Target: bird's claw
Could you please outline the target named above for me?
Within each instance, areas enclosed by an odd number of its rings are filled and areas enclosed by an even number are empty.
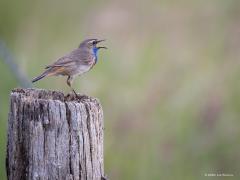
[[[88,98],[88,96],[84,95],[79,96],[79,94],[76,98],[80,101],[82,101],[84,99]]]
[[[81,101],[85,98],[88,98],[88,96],[84,95],[80,95],[78,94],[74,91],[73,91],[75,95],[75,98],[79,100],[80,101]]]

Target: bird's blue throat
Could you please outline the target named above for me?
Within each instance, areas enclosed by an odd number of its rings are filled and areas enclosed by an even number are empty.
[[[94,46],[93,51],[95,58],[95,63],[97,63],[98,57],[97,59],[97,54],[99,49],[96,47],[95,48]]]

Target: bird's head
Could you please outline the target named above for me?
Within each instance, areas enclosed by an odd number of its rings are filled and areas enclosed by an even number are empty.
[[[97,46],[98,43],[105,41],[106,40],[91,39],[86,39],[88,40],[84,40],[79,46],[79,48],[84,48],[82,47],[86,48],[86,47],[90,49],[94,49],[92,50],[96,52],[100,49],[103,48],[103,49],[107,49],[106,47],[102,46]]]

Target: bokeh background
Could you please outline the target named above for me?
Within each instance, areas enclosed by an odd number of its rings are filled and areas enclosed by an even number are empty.
[[[239,179],[240,159],[240,55],[240,0],[225,0],[173,1],[161,0],[82,1],[44,0],[40,1],[24,0],[18,1],[0,0],[0,41],[6,46],[1,50],[0,59],[0,180],[6,179],[5,168],[5,158],[7,119],[9,104],[9,94],[12,89],[21,85],[16,76],[6,63],[4,53],[7,48],[19,69],[29,80],[42,72],[45,66],[79,45],[83,39],[95,37],[108,39],[104,44],[110,48],[106,51],[102,50],[99,55],[99,62],[90,72],[75,80],[74,87],[78,92],[99,98],[103,106],[105,119],[105,173],[113,180],[156,180],[181,179],[185,180],[200,179],[206,179],[204,173],[222,173],[234,175],[228,179]],[[34,87],[70,92],[63,77],[52,77],[36,83]]]

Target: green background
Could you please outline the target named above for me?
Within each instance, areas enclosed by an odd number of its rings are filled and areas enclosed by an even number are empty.
[[[0,0],[0,38],[16,58],[16,62],[29,79],[38,75],[43,71],[44,67],[71,50],[77,47],[84,38],[103,38],[108,40],[104,43],[109,49],[100,51],[98,64],[88,73],[76,79],[73,86],[78,92],[99,98],[103,106],[105,121],[105,172],[111,180],[166,180],[171,179],[175,180],[210,179],[204,173],[218,173],[233,174],[227,179],[239,179],[240,159],[240,59],[240,0],[222,0],[176,1],[158,0],[82,1],[44,0],[40,1],[26,0],[17,1],[7,0]],[[9,104],[9,94],[12,89],[20,85],[7,65],[0,58],[0,180],[6,179],[5,168],[5,158],[7,119]],[[50,77],[36,83],[34,87],[70,92],[63,77]]]

